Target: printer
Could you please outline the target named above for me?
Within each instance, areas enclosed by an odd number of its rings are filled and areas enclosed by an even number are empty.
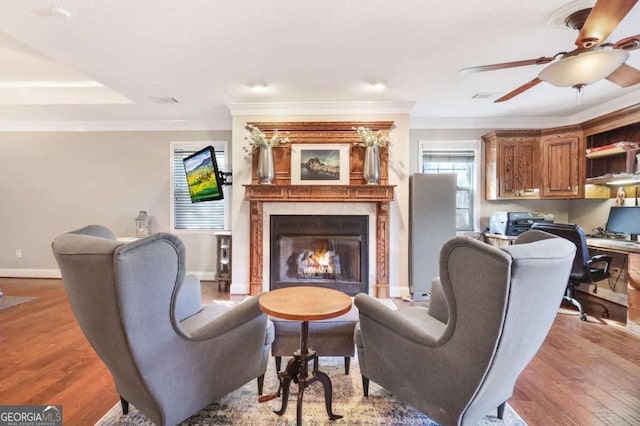
[[[493,212],[490,218],[490,223],[489,232],[495,234],[510,236],[517,236],[530,229],[533,224],[537,222],[553,223],[553,215],[535,212]]]

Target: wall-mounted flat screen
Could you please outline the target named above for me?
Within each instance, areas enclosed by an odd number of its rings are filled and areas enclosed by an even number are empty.
[[[199,202],[217,200],[223,199],[222,183],[213,147],[209,146],[183,159],[190,196],[192,202]]]

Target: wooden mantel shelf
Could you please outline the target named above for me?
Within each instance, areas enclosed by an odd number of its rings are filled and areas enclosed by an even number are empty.
[[[394,189],[396,185],[279,185],[249,184],[245,186],[245,200],[250,201],[275,202],[312,202],[316,201],[323,202],[389,202],[394,200]]]

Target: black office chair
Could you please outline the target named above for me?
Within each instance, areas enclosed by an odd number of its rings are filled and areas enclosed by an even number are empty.
[[[596,282],[610,277],[609,266],[612,260],[612,256],[602,255],[590,256],[586,241],[586,237],[583,230],[579,225],[573,224],[549,223],[533,223],[532,228],[562,237],[572,242],[576,245],[577,249],[572,269],[564,298],[578,308],[581,320],[586,321],[587,317],[584,311],[581,303],[576,297],[575,288],[581,284],[595,284],[594,294],[598,291]],[[603,310],[602,315],[603,318],[608,318],[609,314],[608,310],[603,304],[591,301],[587,302],[600,306]]]

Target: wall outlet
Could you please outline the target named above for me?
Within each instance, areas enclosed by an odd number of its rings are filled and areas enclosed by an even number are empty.
[[[15,254],[16,254],[16,258],[22,258],[22,250],[20,249],[16,249]]]

